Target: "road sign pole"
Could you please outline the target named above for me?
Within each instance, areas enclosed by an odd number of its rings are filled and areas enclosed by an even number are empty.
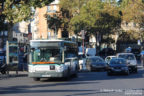
[[[82,35],[82,38],[83,42],[82,40],[83,44],[82,42],[83,50],[83,54],[85,54],[84,44],[85,46],[84,42],[85,36],[85,31],[83,30],[81,31]]]

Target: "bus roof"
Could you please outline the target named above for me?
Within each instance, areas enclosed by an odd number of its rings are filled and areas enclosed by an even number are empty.
[[[76,43],[76,42],[64,40],[57,39],[53,39],[51,40],[30,40],[30,42],[63,42],[72,43]]]

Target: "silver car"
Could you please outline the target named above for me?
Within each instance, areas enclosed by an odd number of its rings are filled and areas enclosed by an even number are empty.
[[[117,56],[118,58],[122,58],[126,59],[127,63],[128,63],[129,71],[132,72],[137,73],[137,61],[135,55],[132,53],[118,53]]]

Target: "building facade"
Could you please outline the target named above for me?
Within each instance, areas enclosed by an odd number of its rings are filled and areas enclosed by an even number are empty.
[[[57,38],[61,38],[62,36],[61,31],[62,33],[61,28],[58,28],[56,33],[55,30],[49,28],[48,25],[47,18],[48,14],[50,16],[58,15],[60,11],[59,4],[60,0],[56,0],[54,1],[47,6],[40,8],[36,8],[34,17],[32,18],[34,18],[31,22],[32,40],[33,39],[45,39],[54,38],[52,37]]]
[[[16,40],[19,44],[23,45],[28,43],[28,36],[29,30],[28,32],[29,27],[28,29],[29,22],[21,21],[23,22],[20,22],[14,25],[13,30],[13,40]]]

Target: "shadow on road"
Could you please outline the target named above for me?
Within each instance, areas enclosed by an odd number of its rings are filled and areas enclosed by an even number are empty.
[[[139,69],[138,72],[139,73],[132,73],[129,75],[128,76],[124,75],[120,74],[122,75],[119,75],[107,76],[107,72],[92,72],[80,73],[79,79],[76,81],[90,81],[101,80],[105,80],[120,79],[131,79],[144,78],[144,70],[143,69]]]
[[[76,90],[68,89],[58,89],[54,90],[50,89],[50,90],[47,88],[51,87],[66,86],[68,87],[74,85],[84,85],[86,86],[90,84],[101,83],[103,79],[104,80],[108,80],[125,79],[130,79],[143,78],[144,76],[144,70],[140,69],[138,72],[138,74],[131,74],[128,76],[121,75],[111,76],[107,76],[106,72],[91,72],[79,73],[79,74],[78,78],[74,78],[69,81],[54,80],[50,81],[52,80],[46,80],[35,82],[36,81],[31,81],[30,84],[22,85],[9,86],[5,87],[0,87],[0,95],[2,94],[6,94],[8,95],[13,94],[17,94],[17,96],[19,96],[19,94],[28,93],[47,93],[52,92],[52,93],[56,92],[58,93],[65,92],[69,93],[70,92],[78,93],[76,92],[87,92],[87,94],[94,93],[96,92],[95,88],[94,90],[88,90],[84,89],[86,90],[80,89]],[[80,93],[79,95],[81,95]],[[59,82],[60,81],[62,82]],[[84,93],[83,94],[84,96]]]
[[[48,87],[61,86],[68,86],[80,84],[90,84],[95,82],[83,82],[77,81],[79,82],[73,82],[69,81],[67,82],[63,82],[51,84],[45,84],[47,83],[42,84],[43,82],[39,82],[38,84],[35,83],[34,85],[26,85],[16,86],[4,87],[0,87],[0,94],[15,94],[30,93],[42,93],[57,92],[87,92],[96,91],[94,90],[78,90],[64,89],[53,90],[49,90],[47,89]],[[44,89],[46,90],[40,90],[41,88]],[[94,83],[98,83],[100,82],[96,82]],[[29,90],[32,89],[34,90]],[[39,83],[40,83],[41,83],[40,85]]]

